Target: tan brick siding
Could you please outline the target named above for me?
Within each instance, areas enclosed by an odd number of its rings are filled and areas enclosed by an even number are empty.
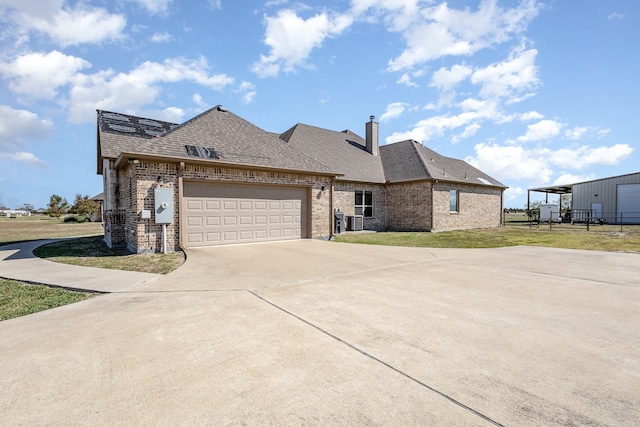
[[[179,227],[180,208],[179,201],[178,164],[141,161],[137,164],[130,164],[118,173],[118,192],[117,197],[119,209],[125,213],[126,219],[120,230],[112,230],[109,234],[114,236],[119,233],[124,233],[124,241],[131,252],[160,252],[162,245],[162,225],[154,222],[154,188],[174,189],[174,219],[172,224],[167,224],[167,251],[177,250],[180,244]],[[187,164],[180,174],[183,179],[222,182],[289,185],[309,188],[309,235],[313,238],[329,238],[331,229],[331,217],[329,196],[330,178],[310,175],[201,166]],[[140,214],[143,209],[151,210],[151,220],[140,219]],[[157,181],[160,176],[165,180],[160,187]]]
[[[431,205],[431,182],[414,182],[410,183],[394,184],[387,186],[387,228],[390,230],[417,230],[426,231],[431,230],[431,214],[432,210]]]
[[[386,201],[386,193],[384,185],[367,184],[348,182],[341,182],[339,181],[334,184],[334,208],[338,208],[344,213],[345,217],[354,215],[355,211],[355,191],[372,191],[373,201],[372,218],[364,218],[364,229],[381,230],[385,229],[386,217],[386,211],[385,207]]]
[[[501,189],[452,183],[441,183],[434,183],[433,197],[434,202],[432,231],[441,231],[462,229],[499,227],[501,223],[502,194]],[[450,212],[450,190],[459,190],[458,213]]]
[[[125,244],[133,252],[160,252],[162,245],[162,225],[154,222],[154,188],[170,188],[174,190],[174,222],[167,225],[167,251],[177,250],[180,244],[179,227],[180,208],[179,203],[179,176],[186,180],[198,180],[214,182],[244,183],[299,186],[309,188],[308,209],[308,233],[311,238],[327,238],[331,235],[333,224],[333,213],[331,209],[331,179],[327,177],[293,173],[262,171],[192,165],[186,165],[182,171],[178,171],[178,164],[142,161],[128,164],[116,173],[111,164],[103,169],[105,190],[105,241],[110,245]],[[427,181],[382,185],[335,181],[333,190],[334,208],[340,208],[346,216],[354,215],[355,191],[373,191],[373,217],[364,219],[364,228],[376,230],[412,230],[439,231],[459,229],[497,227],[501,224],[502,189],[469,185]],[[459,190],[459,212],[449,213],[449,192],[452,188]],[[151,220],[141,219],[142,209],[151,210]],[[165,182],[160,186],[157,181],[160,175]]]

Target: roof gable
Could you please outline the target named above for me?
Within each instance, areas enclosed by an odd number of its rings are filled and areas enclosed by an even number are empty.
[[[385,173],[389,182],[400,182],[424,179],[436,179],[469,184],[500,187],[505,188],[503,184],[466,162],[461,160],[443,156],[413,140],[408,140],[379,147],[383,162]]]
[[[308,155],[326,164],[333,170],[339,170],[343,175],[340,180],[379,183],[385,183],[385,178],[381,160],[379,156],[374,156],[366,150],[364,139],[351,131],[347,130],[341,132],[329,130],[299,123],[283,133],[280,138],[292,146],[302,151]]]
[[[99,156],[116,158],[123,152],[154,156],[165,156],[186,160],[193,159],[196,153],[215,153],[214,157],[198,156],[198,160],[220,161],[239,164],[300,171],[327,173],[331,172],[327,166],[292,147],[274,135],[261,129],[236,115],[219,106],[207,111],[180,125],[171,126],[169,130],[154,137],[147,137],[139,132],[121,132],[121,128],[105,128],[99,124]],[[136,118],[138,123],[143,122],[148,119]]]

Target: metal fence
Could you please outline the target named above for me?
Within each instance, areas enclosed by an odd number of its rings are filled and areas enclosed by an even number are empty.
[[[534,226],[538,227],[542,224],[548,224],[550,229],[555,225],[566,224],[586,226],[588,231],[592,225],[619,225],[621,232],[624,225],[631,226],[635,226],[640,225],[640,212],[609,212],[592,209],[576,209],[567,212],[563,215],[558,211],[551,212],[548,218],[541,218],[537,212],[531,212],[529,219],[529,228]]]
[[[571,212],[571,223],[610,224],[640,224],[640,212],[605,212],[593,209],[576,209]]]

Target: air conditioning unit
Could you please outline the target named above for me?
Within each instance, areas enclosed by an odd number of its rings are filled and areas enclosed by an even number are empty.
[[[363,229],[363,216],[361,215],[355,215],[353,216],[348,216],[347,219],[347,230],[350,231],[362,231]]]

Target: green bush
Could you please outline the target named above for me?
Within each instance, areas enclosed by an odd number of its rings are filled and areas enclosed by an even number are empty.
[[[72,223],[70,222],[79,223],[83,223],[88,221],[89,220],[89,216],[85,215],[71,215],[73,216],[68,216],[64,218],[64,222],[67,223]]]

